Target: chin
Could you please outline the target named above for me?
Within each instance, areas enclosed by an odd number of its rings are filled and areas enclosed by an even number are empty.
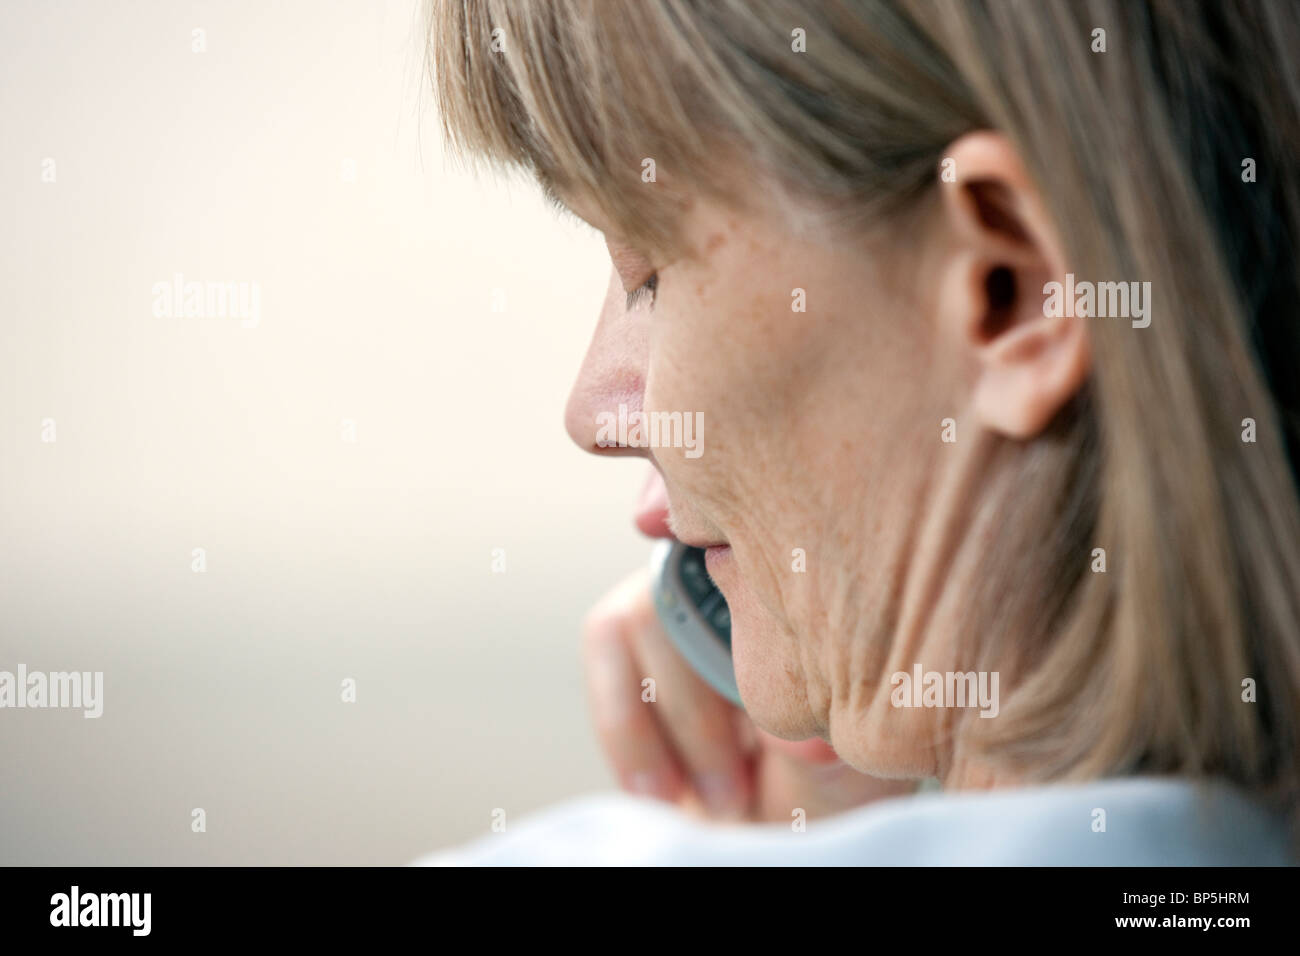
[[[750,609],[742,607],[739,611],[732,609],[732,652],[737,684],[746,712],[759,728],[785,740],[802,740],[818,735],[819,728],[807,703],[807,692],[801,675],[802,665],[788,652],[796,645],[794,636],[771,620],[750,613]]]

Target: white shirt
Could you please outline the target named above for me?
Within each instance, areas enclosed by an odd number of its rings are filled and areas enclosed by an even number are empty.
[[[929,793],[880,801],[833,817],[809,820],[802,832],[790,824],[721,825],[701,822],[662,802],[619,794],[601,794],[570,801],[528,816],[462,846],[429,854],[414,861],[414,865],[835,865],[1290,865],[1285,820],[1260,806],[1232,787],[1168,778],[1121,778],[1081,784],[947,794]]]

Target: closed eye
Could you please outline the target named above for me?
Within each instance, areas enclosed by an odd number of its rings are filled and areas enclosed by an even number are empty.
[[[658,277],[657,273],[653,273],[640,286],[626,293],[626,310],[631,311],[643,301],[649,299],[650,307],[653,308],[654,296],[657,289]]]

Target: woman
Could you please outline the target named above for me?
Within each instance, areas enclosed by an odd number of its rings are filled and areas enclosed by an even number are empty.
[[[708,570],[731,606],[735,670],[746,717],[691,675],[657,629],[642,577],[625,582],[589,618],[587,647],[596,726],[627,790],[696,809],[694,818],[645,799],[600,799],[565,807],[441,861],[1278,863],[1293,859],[1300,748],[1300,527],[1296,307],[1300,297],[1300,81],[1298,9],[1273,3],[647,0],[438,1],[432,5],[432,51],[442,121],[462,152],[531,171],[551,196],[605,234],[612,266],[608,295],[567,409],[567,430],[580,447],[604,456],[642,454],[656,469],[637,516],[641,529],[708,549]],[[668,441],[610,443],[600,424],[620,413],[682,413],[703,423],[697,456]],[[706,827],[699,817],[794,821],[793,828]],[[860,804],[903,793],[932,776],[945,793]],[[801,815],[835,816],[799,834]],[[656,677],[656,702],[642,700],[644,676]]]

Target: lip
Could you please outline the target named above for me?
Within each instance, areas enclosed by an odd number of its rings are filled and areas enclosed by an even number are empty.
[[[699,540],[674,534],[669,524],[669,501],[665,483],[658,468],[652,467],[634,505],[634,523],[640,532],[648,537],[675,539],[689,546],[704,549],[727,546],[725,542]]]
[[[731,558],[732,550],[730,544],[716,544],[705,547],[705,565],[710,569],[717,566],[721,563],[727,561]]]
[[[634,522],[640,533],[653,538],[673,538],[674,536],[668,524],[669,509],[666,487],[657,469],[652,466],[634,506]]]

